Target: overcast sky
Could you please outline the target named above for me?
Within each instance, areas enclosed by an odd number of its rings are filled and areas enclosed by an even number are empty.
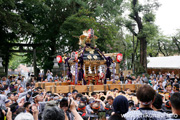
[[[162,31],[164,35],[174,35],[176,31],[176,29],[180,29],[180,0],[159,0],[159,2],[163,5],[161,5],[156,13],[156,22],[155,20],[156,25],[157,25],[161,28],[161,32]]]

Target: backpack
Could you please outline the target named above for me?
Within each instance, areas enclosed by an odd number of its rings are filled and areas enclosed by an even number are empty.
[[[143,114],[139,117],[134,119],[135,120],[158,120],[156,117],[150,114],[146,113],[143,113],[140,109],[140,112]]]

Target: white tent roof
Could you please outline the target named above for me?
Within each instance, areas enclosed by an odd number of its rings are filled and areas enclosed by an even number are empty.
[[[147,68],[160,68],[175,69],[180,69],[180,56],[168,56],[166,57],[148,57],[147,59],[148,61]]]

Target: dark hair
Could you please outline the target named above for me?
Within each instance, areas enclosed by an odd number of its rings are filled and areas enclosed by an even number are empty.
[[[55,106],[51,107],[47,109],[44,110],[42,116],[42,120],[64,120],[65,118],[65,116],[63,110],[57,107],[58,106]]]
[[[96,94],[97,93],[93,92],[92,91],[91,96],[96,95]]]
[[[4,86],[5,91],[8,87],[8,85],[4,85]]]
[[[81,99],[82,102],[87,102],[87,100],[88,100],[86,96],[82,96]]]
[[[142,102],[149,102],[154,99],[154,98],[156,94],[155,90],[150,86],[148,85],[142,85],[137,91],[136,95],[138,100]]]
[[[115,99],[111,96],[109,96],[108,95],[107,100],[112,99],[110,100],[114,100]]]
[[[11,95],[14,93],[8,93],[7,96],[8,98],[12,96]]]
[[[117,89],[119,88],[114,88],[114,90],[113,91],[119,90]]]
[[[19,107],[16,112],[16,116],[17,115],[20,113],[25,111],[25,108],[23,107]]]
[[[134,101],[132,100],[128,100],[129,107],[133,107],[134,105]]]
[[[29,106],[31,103],[29,102],[25,102],[23,107],[25,108]]]
[[[30,85],[30,83],[28,83],[27,82],[26,87],[29,87]]]
[[[35,92],[32,94],[33,99],[34,98],[40,93]]]
[[[77,92],[77,93],[79,92],[75,89],[71,92],[73,93]]]
[[[81,98],[82,96],[82,94],[78,93],[76,96],[76,98],[79,97]]]
[[[170,99],[171,105],[174,109],[179,110],[180,110],[180,93],[176,92],[178,93],[174,93],[171,97]]]
[[[162,103],[163,103],[162,96],[160,94],[156,94],[155,101],[153,102],[153,106],[157,109],[161,109]]]
[[[16,112],[18,108],[18,104],[16,103],[14,103],[10,105],[10,108],[12,113]]]

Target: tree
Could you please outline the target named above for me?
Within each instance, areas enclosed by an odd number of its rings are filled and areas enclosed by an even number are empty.
[[[177,55],[178,54],[180,54],[180,29],[178,29],[176,35],[172,37],[173,42],[174,46],[176,46]]]
[[[83,30],[91,28],[95,28],[96,34],[99,38],[97,42],[98,47],[103,50],[107,52],[105,44],[112,44],[112,40],[116,34],[116,29],[109,21],[111,17],[121,13],[119,10],[122,0],[115,0],[110,2],[109,0],[103,1],[105,0],[97,0],[99,1],[93,0],[50,0],[52,1],[47,0],[41,1],[32,0],[22,1],[19,5],[20,12],[26,20],[27,18],[29,23],[36,27],[35,33],[31,35],[32,41],[30,42],[37,43],[42,43],[37,49],[43,51],[42,53],[37,53],[37,57],[39,65],[46,69],[52,69],[54,57],[58,54],[62,54],[65,52],[70,52],[78,49],[78,38],[73,37],[81,35]],[[28,53],[28,57],[27,62],[32,57],[32,55]]]
[[[1,0],[0,3],[0,32],[1,40],[0,49],[1,47],[0,53],[3,58],[4,61],[3,64],[5,66],[5,70],[7,74],[9,60],[11,57],[11,55],[9,51],[10,49],[14,49],[8,46],[9,43],[14,43],[22,41],[19,39],[25,36],[25,35],[27,36],[31,34],[34,30],[33,28],[34,28],[31,24],[27,23],[27,21],[23,19],[21,15],[19,13],[17,5],[22,0],[11,0],[5,1],[7,0]]]
[[[25,56],[22,54],[17,54],[15,55],[13,54],[9,62],[9,68],[13,70],[17,69],[18,66],[23,63],[23,62],[26,57],[27,56]]]
[[[156,2],[149,3],[151,2],[151,0],[149,1],[145,4],[144,5],[140,4],[138,0],[132,0],[131,3],[131,14],[130,12],[129,16],[131,20],[130,22],[130,20],[126,22],[126,25],[129,29],[137,38],[137,43],[136,47],[137,46],[139,42],[140,46],[140,63],[144,69],[143,72],[146,72],[147,70],[147,45],[150,39],[151,39],[156,35],[157,31],[157,26],[153,23],[155,19],[154,10],[158,8],[159,6],[160,5]],[[132,20],[135,21],[138,27],[138,32],[136,32],[131,28]],[[141,18],[140,14],[144,15]]]

